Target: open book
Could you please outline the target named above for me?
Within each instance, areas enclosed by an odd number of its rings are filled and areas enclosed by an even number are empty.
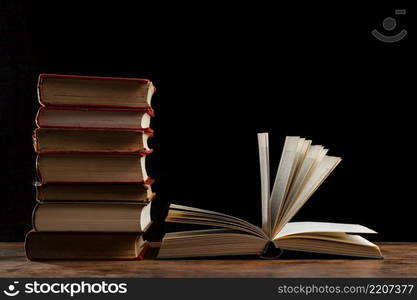
[[[167,233],[163,239],[158,258],[168,258],[257,254],[266,257],[274,257],[284,250],[290,250],[375,258],[382,258],[381,252],[377,246],[357,234],[377,233],[372,230],[360,225],[350,224],[315,222],[289,222],[315,191],[340,162],[340,158],[327,155],[328,150],[318,145],[312,145],[311,141],[298,137],[287,137],[283,149],[280,162],[271,192],[270,185],[269,148],[268,133],[259,133],[258,137],[261,183],[262,219],[262,228],[232,216],[212,211],[179,205],[171,204],[166,221],[171,222],[204,225],[215,227],[215,229],[207,229]]]

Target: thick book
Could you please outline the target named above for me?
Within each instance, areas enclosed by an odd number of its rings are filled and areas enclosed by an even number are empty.
[[[37,200],[39,202],[115,202],[142,202],[146,203],[150,201],[154,198],[154,194],[150,185],[146,184],[110,184],[35,184],[36,188]]]
[[[36,117],[36,123],[38,127],[45,128],[57,128],[80,129],[97,129],[120,130],[141,130],[151,132],[150,126],[151,112],[147,109],[129,109],[89,108],[66,107],[40,107]]]
[[[134,154],[118,153],[105,154],[101,153],[93,153],[89,154],[83,153],[56,153],[52,154],[38,154],[36,161],[39,180],[42,184],[53,183],[148,183],[152,181],[147,175],[145,163],[146,156]]]
[[[148,138],[151,134],[145,131],[123,130],[90,130],[68,129],[42,128],[38,128],[34,130],[33,138],[34,150],[38,153],[74,152],[103,152],[107,153],[116,152],[123,152],[130,153],[147,154],[152,152],[148,145]]]
[[[151,81],[147,79],[87,76],[52,74],[40,74],[38,81],[38,97],[40,104],[50,106],[63,106],[104,107],[147,108],[151,107],[151,100],[155,89]]]
[[[151,203],[147,204],[133,203],[86,203],[38,203],[34,208],[32,221],[34,230],[38,231],[59,232],[145,232],[151,223]]]
[[[89,232],[44,232],[30,231],[25,238],[25,249],[26,255],[29,260],[119,260],[126,260],[143,259],[149,247],[149,243],[144,241],[141,234],[130,232],[117,233]]]
[[[340,158],[327,155],[328,150],[321,146],[311,144],[311,140],[297,137],[287,137],[283,149],[279,166],[272,189],[270,187],[269,143],[267,133],[258,134],[261,187],[262,227],[260,227],[235,217],[217,212],[179,205],[171,204],[166,221],[171,222],[213,226],[218,228],[167,233],[162,242],[158,257],[165,258],[236,255],[248,255],[255,254],[267,257],[274,257],[283,251],[290,250],[373,258],[382,258],[379,247],[359,235],[376,233],[362,225],[318,222],[289,222],[293,217],[340,162]]]

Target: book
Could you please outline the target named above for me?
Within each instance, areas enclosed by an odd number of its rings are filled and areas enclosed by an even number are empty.
[[[38,154],[37,159],[37,167],[39,180],[42,184],[51,183],[148,183],[152,180],[147,175],[145,163],[146,156],[142,156],[135,154],[105,154],[101,153],[92,154],[78,153],[76,154],[56,153],[54,154]]]
[[[138,109],[94,108],[62,107],[41,107],[38,111],[36,121],[38,127],[45,128],[58,128],[81,129],[99,129],[122,130],[137,130],[152,131],[149,129],[151,116],[150,111],[146,109]]]
[[[151,186],[147,184],[115,184],[109,183],[107,184],[36,184],[37,201],[40,202],[103,202],[141,202],[148,203],[154,196]]]
[[[328,150],[321,146],[312,144],[311,140],[298,137],[287,137],[283,148],[279,165],[272,188],[270,188],[269,142],[267,133],[260,133],[258,137],[261,189],[262,226],[260,227],[238,218],[228,215],[212,211],[179,205],[171,204],[166,221],[171,222],[211,226],[216,228],[167,233],[163,239],[158,258],[165,258],[236,255],[250,255],[254,254],[266,257],[276,257],[283,251],[289,250],[373,258],[382,258],[380,248],[358,234],[373,234],[376,232],[362,225],[319,222],[289,222],[293,217],[340,162],[341,158],[327,155]]]
[[[68,129],[42,128],[38,128],[34,130],[33,138],[34,150],[38,153],[74,152],[106,152],[104,153],[119,152],[148,154],[152,151],[148,145],[148,138],[151,134],[145,131],[121,130],[90,130]]]
[[[120,260],[143,259],[146,253],[149,248],[149,244],[143,240],[142,235],[134,232],[113,233],[93,232],[42,232],[30,231],[27,235],[25,241],[25,249],[26,255],[29,260],[68,260],[77,259],[94,260],[109,259]]]
[[[151,204],[117,203],[38,203],[34,209],[32,222],[34,230],[38,231],[59,232],[145,232],[151,223]]]
[[[41,105],[56,106],[76,106],[109,107],[146,108],[151,107],[151,99],[155,89],[151,81],[147,79],[88,76],[67,75],[53,74],[40,74],[38,81],[38,98]]]

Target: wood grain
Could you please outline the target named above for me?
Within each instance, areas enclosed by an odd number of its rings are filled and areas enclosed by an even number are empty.
[[[417,243],[379,243],[385,259],[381,260],[361,259],[338,259],[331,258],[319,259],[313,255],[306,256],[309,258],[285,258],[277,260],[245,259],[238,258],[224,259],[164,260],[147,259],[142,261],[58,261],[30,262],[25,257],[22,243],[0,243],[0,277],[147,277],[185,277],[264,277],[397,277],[417,277]]]

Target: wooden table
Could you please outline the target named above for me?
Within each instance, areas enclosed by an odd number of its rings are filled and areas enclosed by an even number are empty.
[[[0,243],[0,277],[133,277],[270,277],[417,277],[417,243],[379,243],[385,259],[381,260],[361,259],[347,259],[287,258],[276,260],[246,259],[205,259],[183,260],[158,260],[148,259],[140,261],[59,261],[29,262],[25,257],[22,243]]]

